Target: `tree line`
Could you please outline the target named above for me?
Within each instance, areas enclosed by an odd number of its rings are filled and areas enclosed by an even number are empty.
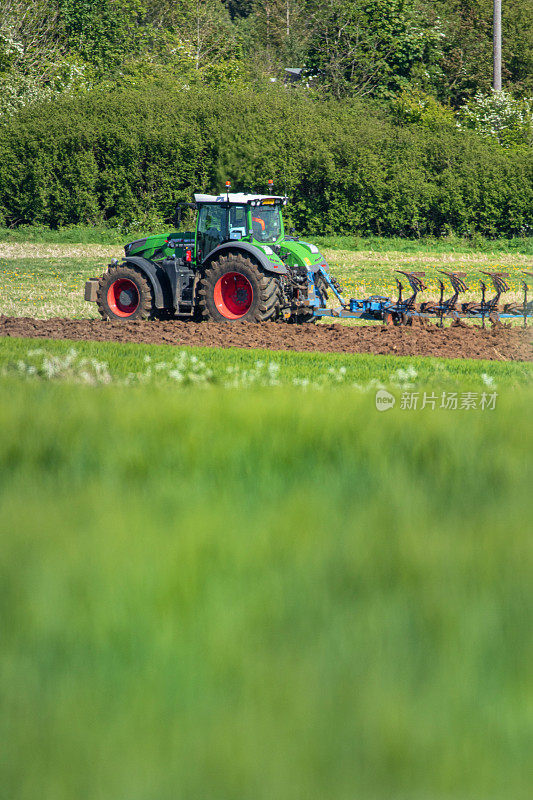
[[[4,0],[0,5],[0,86],[3,99],[0,112],[60,93],[173,81],[187,88],[198,84],[216,86],[239,82],[248,85],[263,81],[282,81],[285,67],[304,68],[302,82],[321,97],[369,97],[386,101],[405,91],[431,97],[446,106],[457,108],[480,93],[488,93],[491,84],[492,0]],[[506,0],[503,21],[503,76],[505,89],[516,96],[527,96],[533,89],[533,5],[530,0]]]
[[[170,219],[177,200],[188,200],[194,191],[217,191],[228,177],[236,189],[259,189],[268,175],[294,198],[289,213],[300,232],[420,235],[531,235],[533,215],[533,6],[530,0],[505,0],[503,67],[505,92],[491,93],[492,0],[237,0],[2,0],[0,7],[0,224],[41,223],[54,226],[82,222],[100,222],[140,229]],[[286,67],[302,67],[301,80],[285,85]]]

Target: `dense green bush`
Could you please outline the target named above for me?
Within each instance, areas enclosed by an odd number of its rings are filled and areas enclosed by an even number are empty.
[[[530,152],[507,150],[470,132],[459,132],[445,124],[429,129],[421,124],[399,125],[371,103],[320,102],[275,88],[258,91],[177,91],[152,88],[148,91],[130,90],[91,94],[24,109],[0,129],[0,216],[6,224],[36,223],[54,225],[88,222],[144,227],[171,217],[176,201],[190,198],[193,191],[220,190],[226,177],[231,178],[234,189],[261,189],[272,176],[280,193],[286,190],[293,199],[289,213],[297,229],[306,233],[345,233],[417,235],[480,232],[489,236],[527,233],[533,217],[533,159]]]

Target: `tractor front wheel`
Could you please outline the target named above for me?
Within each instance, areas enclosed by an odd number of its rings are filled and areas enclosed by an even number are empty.
[[[138,319],[146,319],[154,314],[154,305],[151,288],[145,276],[138,270],[127,265],[110,268],[102,277],[99,282],[97,292],[97,307],[103,319],[123,322]]]
[[[257,322],[273,320],[279,315],[280,305],[280,288],[276,278],[264,272],[251,260],[240,254],[230,254],[221,256],[206,268],[199,286],[199,305],[202,317],[216,321],[234,321],[238,320]]]

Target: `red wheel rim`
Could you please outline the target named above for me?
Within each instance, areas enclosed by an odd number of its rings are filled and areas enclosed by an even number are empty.
[[[230,272],[223,275],[217,282],[214,289],[214,301],[217,309],[221,315],[228,319],[237,319],[243,317],[249,310],[252,304],[253,298],[253,290],[250,281],[242,274],[235,272]]]
[[[115,280],[110,286],[107,293],[107,298],[108,306],[115,315],[122,317],[127,317],[132,315],[138,308],[140,301],[139,291],[135,283],[131,280],[126,278]]]

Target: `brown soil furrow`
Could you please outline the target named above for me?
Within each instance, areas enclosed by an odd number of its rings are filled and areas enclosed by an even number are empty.
[[[386,327],[373,325],[352,327],[337,325],[291,325],[284,323],[236,323],[222,324],[210,322],[170,321],[143,321],[118,324],[90,319],[38,319],[0,316],[0,336],[149,343],[154,344],[251,348],[282,350],[329,352],[435,356],[439,357],[533,361],[532,329],[509,328],[503,327],[483,329],[474,326],[440,329],[434,326],[417,328]]]

